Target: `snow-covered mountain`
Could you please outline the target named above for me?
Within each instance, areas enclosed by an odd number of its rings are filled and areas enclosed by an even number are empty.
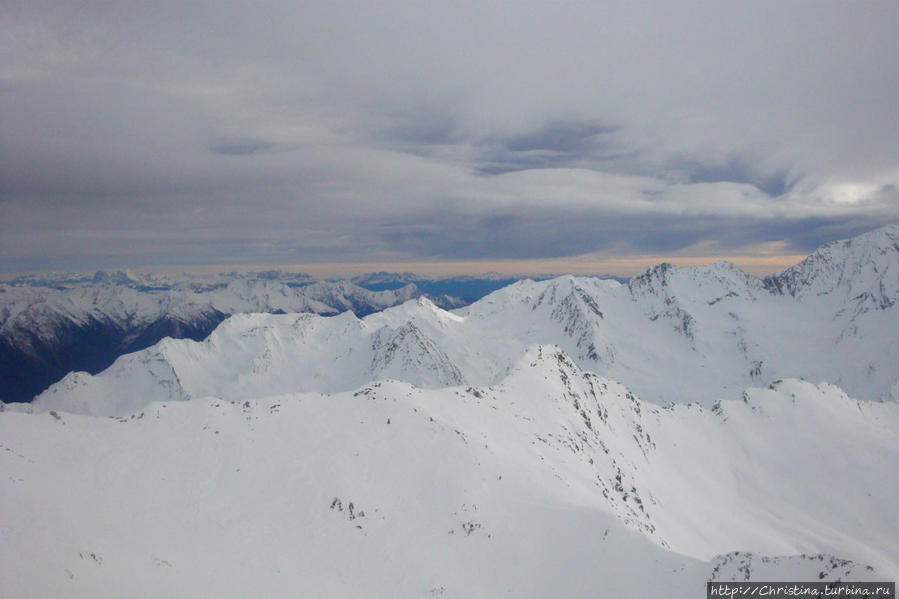
[[[899,251],[899,225],[891,225],[859,237],[835,242],[822,246],[800,263],[779,274],[766,278],[766,285],[780,292],[796,297],[830,295],[836,303],[852,302],[854,308],[885,309],[892,307],[899,296],[899,274],[897,270],[896,255]]]
[[[666,408],[642,401],[617,382],[585,372],[557,346],[531,346],[496,386],[423,389],[395,380],[371,382],[351,392],[273,395],[231,402],[212,397],[149,404],[127,417],[99,418],[56,412],[0,414],[2,492],[0,571],[7,596],[247,596],[368,596],[525,597],[702,596],[705,580],[883,580],[899,575],[899,528],[894,503],[899,487],[899,405],[851,400],[835,387],[790,380],[708,409],[686,404]]]
[[[36,280],[0,285],[0,400],[25,402],[70,371],[97,372],[108,366],[120,355],[145,348],[165,337],[204,339],[227,315],[250,312],[291,313],[303,312],[331,315],[350,310],[361,316],[399,304],[422,294],[413,284],[394,290],[372,291],[345,281],[322,281],[300,286],[266,273],[252,278],[247,276],[217,277],[211,280],[137,281],[126,274],[98,272],[91,280],[81,280],[68,276],[54,281]]]
[[[224,320],[203,342],[169,339],[122,357],[98,375],[72,372],[29,404],[0,405],[0,532],[0,577],[9,596],[177,595],[535,597],[702,597],[706,580],[895,580],[899,574],[899,521],[894,501],[899,489],[899,310],[896,305],[899,226],[823,247],[795,268],[761,281],[724,262],[701,268],[655,267],[627,282],[574,277],[518,282],[454,312],[441,309],[423,296],[369,315],[237,314]]]
[[[423,297],[360,319],[347,312],[335,319],[306,314],[232,316],[203,342],[166,340],[146,350],[120,358],[110,369],[95,376],[74,372],[35,399],[35,408],[123,415],[149,402],[212,395],[231,400],[276,393],[349,391],[374,379],[393,378],[431,389],[456,384],[489,385],[497,383],[531,344],[555,344],[563,348],[583,368],[621,382],[646,400],[659,404],[697,402],[707,407],[722,399],[739,399],[746,388],[790,377],[833,383],[855,398],[878,401],[895,400],[899,391],[899,315],[894,304],[879,302],[862,311],[857,289],[875,288],[895,297],[899,252],[893,245],[898,229],[890,226],[839,246],[855,257],[849,262],[831,246],[820,252],[844,267],[840,285],[815,293],[785,293],[774,284],[747,275],[728,262],[699,268],[678,268],[662,263],[624,285],[614,281],[568,276],[541,282],[521,281],[455,312],[444,311]],[[150,392],[138,391],[133,382],[147,379]],[[820,265],[817,252],[809,260]],[[878,259],[876,268],[863,266]],[[812,275],[806,285],[818,285]],[[882,279],[871,282],[872,272]]]
[[[282,282],[263,279],[238,278],[212,285],[180,284],[160,289],[140,289],[107,279],[58,289],[0,284],[0,332],[21,342],[52,340],[57,334],[60,321],[69,321],[77,325],[93,321],[135,326],[155,322],[163,318],[188,322],[200,315],[209,313],[230,314],[249,312],[290,313],[304,312],[329,315],[351,310],[362,316],[418,297],[422,293],[412,284],[395,290],[371,291],[345,281],[320,281],[299,288]]]
[[[348,281],[319,281],[301,289],[303,296],[322,303],[340,312],[351,311],[360,317],[404,302],[419,297],[421,293],[413,282],[395,290],[371,291]]]

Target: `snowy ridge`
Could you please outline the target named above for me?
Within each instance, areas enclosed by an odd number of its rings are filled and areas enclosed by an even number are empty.
[[[899,250],[899,225],[889,225],[855,238],[834,242],[821,247],[800,263],[779,274],[766,279],[766,285],[778,292],[798,297],[813,295],[834,294],[840,300],[857,302],[873,309],[887,309],[893,306],[899,296],[899,273],[895,257]]]
[[[0,400],[27,401],[72,370],[101,371],[120,355],[142,349],[166,337],[202,339],[230,314],[250,312],[288,313],[306,312],[329,315],[348,310],[365,315],[419,296],[421,292],[413,285],[387,291],[371,291],[347,282],[321,281],[301,288],[260,274],[257,278],[225,276],[206,282],[189,281],[162,282],[155,286],[143,286],[123,273],[112,275],[100,273],[90,281],[61,282],[56,287],[34,284],[0,285],[0,382]]]
[[[303,295],[330,307],[336,308],[338,312],[351,311],[360,316],[406,302],[418,297],[422,294],[413,282],[401,288],[376,292],[367,290],[348,281],[333,282],[325,281],[319,281],[301,289]]]
[[[423,298],[396,309],[401,315],[389,314],[377,320],[374,314],[363,321],[349,313],[327,318],[309,314],[274,315],[270,314],[241,314],[229,318],[202,342],[166,339],[151,348],[123,356],[102,374],[73,373],[38,396],[32,404],[11,405],[11,409],[58,410],[103,415],[128,415],[150,401],[168,401],[213,395],[234,400],[261,395],[301,391],[345,391],[382,378],[398,378],[426,387],[443,387],[464,382],[460,370],[435,342],[415,324],[423,319],[404,319],[411,312],[419,316],[436,315],[439,327],[441,310]],[[136,380],[146,381],[147,385],[135,385]]]
[[[91,320],[111,322],[124,327],[150,323],[164,317],[185,321],[189,321],[205,313],[233,314],[247,312],[336,314],[350,309],[363,315],[419,297],[420,293],[413,283],[397,290],[375,292],[357,286],[347,281],[336,282],[320,281],[305,287],[292,287],[278,281],[264,280],[236,279],[209,287],[182,285],[159,291],[140,291],[131,287],[107,282],[56,289],[0,285],[0,332],[23,343],[28,343],[28,338],[53,339],[61,320],[83,325]]]
[[[530,346],[497,385],[422,389],[394,379],[369,383],[351,392],[274,395],[230,402],[215,398],[149,404],[128,417],[96,418],[60,413],[0,413],[0,463],[9,476],[0,482],[8,506],[0,520],[9,542],[0,547],[0,571],[13,597],[39,593],[85,596],[142,578],[137,596],[155,596],[167,589],[238,597],[248,592],[386,596],[548,596],[650,595],[663,588],[670,597],[697,597],[706,580],[883,580],[899,575],[899,529],[893,504],[899,485],[894,473],[899,457],[899,405],[854,401],[832,386],[789,380],[707,409],[692,404],[664,408],[643,401],[618,383],[584,371],[557,346]],[[21,548],[42,547],[40,558]]]

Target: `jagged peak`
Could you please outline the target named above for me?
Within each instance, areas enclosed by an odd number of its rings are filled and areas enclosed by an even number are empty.
[[[439,307],[423,294],[402,303],[365,317],[364,321],[366,326],[380,327],[386,325],[396,328],[406,322],[420,319],[439,325],[448,321],[456,321],[465,320],[461,316],[453,314]]]
[[[565,275],[545,281],[532,284],[536,287],[521,287],[520,291],[539,291],[534,302],[534,308],[544,303],[555,304],[563,301],[567,298],[579,298],[585,302],[592,303],[594,293],[598,290],[597,283],[601,280],[570,275]],[[607,283],[603,280],[602,284]]]
[[[439,309],[430,299],[425,296],[421,296],[412,299],[416,304],[421,307],[430,309],[439,310]],[[414,288],[414,284],[409,284],[412,285]]]
[[[704,266],[678,267],[670,263],[661,263],[650,268],[642,274],[633,278],[628,282],[627,287],[632,297],[652,296],[663,300],[674,297],[685,300],[694,300],[715,303],[726,297],[738,297],[754,299],[757,292],[765,290],[763,281],[746,273],[732,262],[726,261],[718,261]]]
[[[899,225],[888,225],[873,230],[856,237],[839,240],[822,245],[814,251],[804,260],[798,264],[785,270],[782,274],[799,269],[806,269],[828,263],[843,262],[868,258],[876,254],[899,253]]]
[[[419,292],[420,290],[417,284],[413,282],[410,282],[392,291],[398,294]]]
[[[659,287],[663,287],[667,286],[673,275],[678,269],[674,264],[667,262],[663,262],[650,267],[645,271],[639,275],[633,277],[628,281],[627,286],[632,295],[636,294],[643,291],[651,291]]]
[[[720,260],[704,266],[694,267],[698,272],[704,272],[712,274],[726,274],[733,275],[745,278],[750,276],[738,266],[732,262],[727,260]]]
[[[507,377],[513,377],[517,373],[537,370],[544,374],[549,371],[579,378],[587,378],[587,372],[581,368],[573,358],[558,345],[554,344],[533,344],[526,347],[523,353],[510,369]]]
[[[683,277],[697,279],[705,279],[711,277],[719,278],[723,277],[734,278],[741,281],[751,281],[755,279],[731,261],[721,260],[705,265],[680,267],[668,262],[660,263],[649,268],[643,273],[634,277],[630,280],[637,286],[643,285],[653,281],[668,281],[675,277]]]
[[[765,285],[771,292],[798,297],[811,294],[823,295],[842,289],[850,299],[873,300],[875,307],[883,309],[893,305],[899,294],[899,225],[891,224],[856,237],[832,242],[819,247],[800,263],[765,279]]]

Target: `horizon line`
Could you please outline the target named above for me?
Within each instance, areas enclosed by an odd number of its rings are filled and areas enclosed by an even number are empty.
[[[626,257],[602,258],[591,256],[533,259],[435,260],[297,263],[223,264],[198,264],[139,266],[106,266],[89,269],[50,269],[0,273],[0,280],[8,280],[21,276],[66,272],[87,274],[100,270],[142,273],[211,275],[229,272],[250,272],[276,270],[289,273],[306,274],[316,278],[343,278],[379,272],[406,273],[427,277],[441,277],[491,275],[503,275],[511,277],[566,275],[631,277],[640,274],[655,265],[666,262],[679,267],[705,266],[720,261],[731,262],[749,275],[764,276],[781,271],[802,261],[809,254],[751,255],[714,255],[694,256],[653,254]]]

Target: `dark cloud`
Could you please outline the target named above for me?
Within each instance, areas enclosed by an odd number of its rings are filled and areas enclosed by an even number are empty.
[[[486,175],[494,175],[524,170],[579,167],[594,168],[620,156],[614,154],[608,136],[619,130],[614,127],[593,123],[569,122],[554,122],[519,134],[503,138],[483,140],[477,147],[476,171]]]
[[[766,172],[760,171],[758,166],[754,165],[752,160],[736,155],[730,155],[724,161],[712,162],[701,162],[694,158],[687,157],[673,160],[671,165],[673,169],[684,174],[689,182],[697,183],[708,182],[725,182],[744,183],[753,185],[770,196],[779,197],[789,192],[798,181],[799,177],[792,175],[789,168],[781,167],[772,172]]]
[[[554,122],[535,130],[506,139],[502,143],[510,152],[544,151],[573,154],[585,154],[590,152],[597,143],[597,138],[601,135],[615,132],[616,128],[598,124]]]
[[[563,4],[361,2],[298,3],[228,2],[78,3],[46,0],[14,3],[0,11],[0,270],[146,264],[445,258],[550,257],[589,252],[667,252],[704,242],[725,248],[776,240],[798,249],[899,219],[899,42],[892,25],[899,20],[899,3],[816,2]]]
[[[379,233],[385,245],[418,255],[451,260],[477,259],[487,255],[497,258],[522,259],[556,258],[595,252],[608,256],[638,252],[663,254],[677,252],[704,242],[711,242],[723,252],[753,244],[791,239],[789,251],[806,252],[832,240],[854,236],[884,223],[875,217],[780,219],[739,218],[711,215],[687,219],[671,215],[600,214],[582,211],[556,212],[540,209],[527,213],[503,214],[484,217],[439,213],[380,224]]]

